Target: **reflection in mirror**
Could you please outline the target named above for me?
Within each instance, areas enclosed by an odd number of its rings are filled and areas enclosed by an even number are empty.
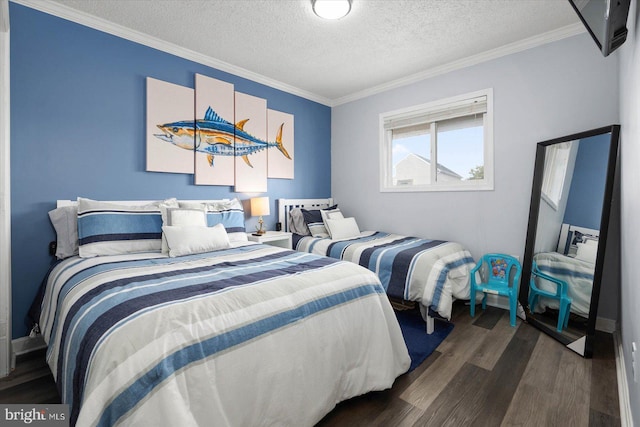
[[[614,126],[574,135],[538,144],[531,208],[520,300],[527,309],[527,320],[556,338],[581,355],[590,356],[601,280],[606,234],[613,181],[613,172],[617,150],[617,135],[619,127]]]

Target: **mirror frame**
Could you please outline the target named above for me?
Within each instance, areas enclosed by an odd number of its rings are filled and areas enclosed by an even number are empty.
[[[526,316],[526,321],[567,346],[574,341],[536,318],[530,311],[528,304],[529,285],[537,230],[544,170],[546,147],[558,143],[583,139],[603,134],[610,133],[610,143],[604,196],[601,215],[599,241],[594,273],[594,278],[590,304],[589,316],[587,322],[583,357],[590,358],[593,354],[593,345],[605,256],[610,215],[614,189],[615,171],[617,165],[620,125],[612,125],[537,143],[530,207],[521,281],[519,293],[519,301],[524,309]]]

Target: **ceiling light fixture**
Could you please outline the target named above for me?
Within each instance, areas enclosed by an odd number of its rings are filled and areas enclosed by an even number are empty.
[[[339,19],[347,15],[351,9],[351,0],[311,0],[314,13],[320,17],[326,19]]]

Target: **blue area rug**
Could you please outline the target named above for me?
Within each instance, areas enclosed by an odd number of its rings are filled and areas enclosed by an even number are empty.
[[[426,333],[426,324],[420,314],[417,310],[406,310],[404,311],[395,311],[411,360],[411,366],[407,372],[410,372],[420,365],[438,346],[449,334],[453,329],[454,325],[448,322],[435,320],[434,333],[430,335]]]

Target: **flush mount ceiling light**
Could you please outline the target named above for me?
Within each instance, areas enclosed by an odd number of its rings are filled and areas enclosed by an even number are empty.
[[[320,17],[327,19],[339,19],[345,16],[350,12],[351,6],[351,0],[311,0],[314,13]]]

